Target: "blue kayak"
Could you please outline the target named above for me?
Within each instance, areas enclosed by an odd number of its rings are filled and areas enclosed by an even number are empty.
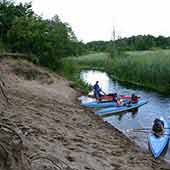
[[[135,109],[147,103],[147,102],[146,100],[142,100],[140,99],[137,103],[133,104],[120,106],[110,107],[98,110],[96,112],[97,115],[104,116],[111,113],[116,113],[123,112]]]
[[[149,148],[151,152],[154,157],[154,158],[158,158],[164,150],[167,146],[168,148],[169,140],[169,136],[167,135],[163,135],[159,137],[157,137],[152,133],[150,133],[148,137],[148,142]],[[164,122],[164,134],[170,134],[170,129],[168,129],[169,127],[168,123],[166,121],[162,116],[160,119],[161,120]]]
[[[82,106],[91,107],[104,107],[117,106],[117,103],[112,101],[99,101],[101,102],[97,101],[92,101],[88,102],[82,102],[81,104]]]

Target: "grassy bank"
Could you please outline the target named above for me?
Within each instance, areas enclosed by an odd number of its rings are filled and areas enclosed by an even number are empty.
[[[92,69],[103,70],[111,74],[113,78],[119,79],[122,82],[134,84],[145,87],[150,88],[163,93],[170,94],[170,50],[157,50],[155,51],[140,51],[126,52],[122,55],[118,57],[114,57],[113,59],[109,59],[107,54],[105,53],[92,54],[75,58],[69,58],[65,60],[66,64],[68,62],[69,67],[65,68],[65,72],[73,73],[70,75],[74,76],[74,73],[79,73],[81,69]]]
[[[0,40],[0,53],[2,53],[6,51],[7,51],[7,49],[4,43]]]
[[[91,54],[82,56],[75,58],[73,58],[73,61],[77,63],[77,64],[80,68],[81,69],[85,68],[88,69],[88,68],[93,69],[105,69],[105,65],[107,64],[108,58],[107,54],[105,53],[93,53],[95,54]]]
[[[62,60],[62,68],[61,72],[63,75],[65,77],[73,82],[72,86],[80,90],[84,93],[87,94],[90,90],[91,89],[90,85],[89,85],[81,80],[80,78],[80,74],[81,70],[86,69],[94,69],[99,70],[106,71],[106,65],[108,61],[108,55],[105,53],[93,53],[95,54],[90,54],[78,57],[69,57]]]
[[[62,69],[60,71],[61,74],[69,80],[73,81],[72,82],[71,86],[74,88],[75,88],[85,94],[87,94],[89,91],[90,87],[87,83],[83,82],[80,78],[80,73],[81,69],[80,65],[76,62],[75,58],[69,57],[71,58],[66,58],[62,60]]]
[[[131,82],[131,83],[154,89],[160,92],[165,93],[170,93],[170,74],[169,76],[170,70],[170,50],[159,50],[155,51],[150,51],[132,52],[128,52],[123,56],[115,58],[112,62],[112,67],[110,71],[108,72],[115,76],[124,81]]]

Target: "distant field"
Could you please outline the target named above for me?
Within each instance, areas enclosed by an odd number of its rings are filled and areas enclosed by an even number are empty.
[[[126,52],[120,56],[112,59],[109,59],[107,54],[105,53],[101,53],[91,54],[83,56],[71,58],[73,57],[71,57],[67,59],[68,64],[67,64],[68,67],[72,67],[76,65],[76,68],[79,67],[79,69],[85,68],[92,69],[96,68],[97,69],[106,71],[112,75],[123,81],[141,85],[147,87],[155,89],[161,92],[165,92],[170,94],[170,50],[156,50],[154,51],[134,51]],[[76,70],[72,68],[70,68],[70,71]]]
[[[105,69],[104,68],[107,63],[108,59],[108,55],[105,53],[93,53],[95,54],[90,54],[78,57],[71,58],[71,60],[75,61],[77,65],[78,64],[81,68],[97,68],[101,69],[101,68]]]

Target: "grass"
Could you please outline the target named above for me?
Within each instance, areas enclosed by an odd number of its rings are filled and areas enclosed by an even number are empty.
[[[109,73],[112,77],[117,79],[122,82],[134,84],[145,87],[150,88],[163,93],[170,94],[170,50],[155,50],[151,51],[134,51],[126,52],[122,54],[117,57],[112,58],[112,59],[107,56],[109,55],[105,53],[101,53],[91,54],[87,55],[78,57],[70,57],[64,60],[64,69],[65,75],[69,76],[73,79],[79,81],[79,74],[82,69],[95,69],[105,71]],[[81,84],[80,82],[76,84]],[[75,75],[77,75],[75,79]]]
[[[104,69],[108,59],[108,55],[105,53],[93,53],[95,54],[90,54],[78,57],[70,58],[73,62],[74,61],[79,67],[79,69],[87,68],[88,70],[88,68],[93,69]]]
[[[163,93],[170,94],[170,50],[155,50],[151,51],[134,51],[126,52],[112,59],[107,56],[109,55],[105,53],[101,53],[91,54],[83,56],[70,58],[66,59],[67,64],[67,68],[65,68],[69,74],[71,73],[73,77],[74,72],[79,73],[81,69],[93,69],[102,70],[107,72],[111,74],[112,77],[117,79],[123,82],[128,83],[134,84],[145,87],[150,88]]]
[[[80,79],[80,70],[81,72],[80,66],[76,61],[74,58],[70,57],[71,58],[67,58],[63,59],[62,64],[62,68],[61,73],[62,71],[63,76],[72,81],[71,87],[78,89],[80,91],[85,94],[88,94],[90,87],[89,85]]]
[[[0,53],[2,53],[6,51],[6,48],[3,42],[0,40]]]
[[[138,52],[140,51],[130,52],[126,52],[124,56],[114,58],[112,62],[112,68],[109,72],[120,79],[126,81],[133,82],[131,83],[142,85],[142,86],[152,88],[164,93],[170,93],[170,50],[158,50],[156,51],[144,51]]]

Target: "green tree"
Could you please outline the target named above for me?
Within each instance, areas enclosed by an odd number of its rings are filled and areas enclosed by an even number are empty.
[[[2,40],[6,41],[7,32],[8,32],[13,24],[13,23],[17,17],[26,16],[31,16],[35,13],[32,11],[32,7],[31,3],[27,3],[23,4],[21,3],[17,5],[12,1],[7,1],[8,0],[4,1],[0,1],[0,35]]]

